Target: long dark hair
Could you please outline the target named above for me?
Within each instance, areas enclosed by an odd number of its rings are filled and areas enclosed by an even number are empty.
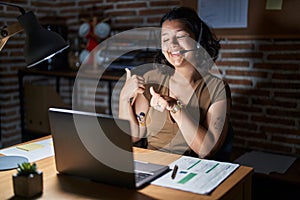
[[[195,37],[195,38],[200,45],[204,48],[213,60],[215,61],[218,55],[220,47],[219,41],[216,38],[216,37],[209,27],[198,15],[193,9],[186,7],[175,7],[167,13],[162,17],[160,23],[160,27],[162,27],[162,25],[165,21],[170,20],[179,20],[184,23],[187,28],[194,33]],[[171,72],[167,68],[171,69],[168,67],[174,68],[167,60],[161,51],[159,51],[157,55],[155,57],[155,63],[162,64],[157,68],[160,69],[163,73],[167,73]],[[163,65],[167,65],[166,67],[162,67],[162,66]]]

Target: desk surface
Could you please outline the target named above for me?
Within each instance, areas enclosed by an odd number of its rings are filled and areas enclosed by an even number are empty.
[[[95,182],[90,181],[83,179],[57,174],[54,157],[50,157],[36,162],[39,170],[43,171],[44,176],[43,179],[44,188],[41,198],[54,199],[58,198],[61,199],[90,199],[94,198],[101,199],[125,199],[147,199],[207,199],[205,200],[214,199],[251,199],[251,185],[253,169],[245,166],[241,166],[209,195],[200,195],[173,189],[150,185],[138,190],[132,190]],[[150,162],[167,165],[179,158],[180,155],[166,153],[144,149],[135,148],[134,153],[135,159]],[[12,182],[12,175],[16,173],[16,170],[9,170],[7,171],[0,171],[0,199],[10,199],[14,197]],[[48,138],[50,136],[43,138],[42,139]]]

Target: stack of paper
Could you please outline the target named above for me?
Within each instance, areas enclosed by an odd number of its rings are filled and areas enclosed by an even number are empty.
[[[41,159],[49,157],[54,155],[54,151],[52,138],[48,138],[50,139],[47,139],[39,141],[32,143],[24,144],[13,147],[8,148],[1,150],[0,151],[1,154],[8,156],[22,156],[27,158],[29,162],[34,162]]]
[[[183,156],[177,160],[169,165],[172,170],[176,164],[178,168],[175,178],[172,176],[173,170],[156,180],[151,183],[155,185],[177,189],[191,192],[199,194],[208,194],[214,189],[223,181],[235,170],[239,167],[239,164],[235,164],[231,163],[221,162],[211,160],[207,160],[191,157]]]

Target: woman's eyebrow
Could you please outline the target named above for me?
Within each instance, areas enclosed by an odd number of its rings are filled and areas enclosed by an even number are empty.
[[[178,32],[187,32],[183,29],[179,29],[171,32],[175,32],[177,33]],[[162,33],[162,36],[167,35],[170,33],[170,31],[165,31],[167,32]]]
[[[171,32],[177,32],[175,33],[180,32],[188,32],[184,29],[180,29],[176,30],[172,30]],[[162,35],[166,35],[169,34],[170,31],[166,31],[162,33]]]
[[[180,29],[175,32],[182,32],[189,33],[184,29]]]

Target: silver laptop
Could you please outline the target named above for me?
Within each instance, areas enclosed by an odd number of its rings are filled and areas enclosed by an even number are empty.
[[[131,136],[130,135],[130,126],[129,121],[120,119],[115,119],[107,115],[56,108],[50,108],[49,113],[50,127],[54,145],[56,168],[59,173],[77,176],[87,178],[96,181],[131,188],[139,188],[148,184],[155,179],[168,171],[169,167],[167,166],[135,161],[133,157]]]

